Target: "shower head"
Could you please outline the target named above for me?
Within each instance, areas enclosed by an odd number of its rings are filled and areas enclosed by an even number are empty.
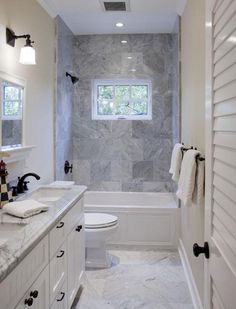
[[[79,80],[79,78],[70,74],[71,73],[66,72],[66,77],[70,76],[69,77],[71,78],[71,82],[74,84],[78,82]]]

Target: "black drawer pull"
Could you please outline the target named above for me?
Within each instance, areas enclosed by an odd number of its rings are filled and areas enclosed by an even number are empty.
[[[63,292],[59,293],[62,295],[60,299],[57,299],[58,302],[62,301],[64,298],[65,297],[65,293]]]
[[[196,242],[193,246],[193,252],[194,256],[198,257],[200,254],[204,254],[206,259],[209,259],[210,254],[209,251],[209,246],[207,242],[205,242],[203,247],[199,246]]]
[[[58,229],[63,227],[64,226],[64,222],[60,222],[59,225],[56,226],[57,229],[58,227]]]
[[[38,291],[36,290],[30,292],[30,297],[37,298],[38,296]]]
[[[30,306],[32,306],[33,302],[33,298],[29,297],[31,298],[25,299],[24,304]]]
[[[64,255],[65,251],[64,250],[60,250],[61,254],[57,255],[57,258],[60,258]]]
[[[76,227],[76,231],[80,232],[82,228],[82,225],[80,225]]]

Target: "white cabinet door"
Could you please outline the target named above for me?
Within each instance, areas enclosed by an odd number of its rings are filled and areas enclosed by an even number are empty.
[[[68,260],[68,307],[70,308],[73,302],[80,285],[85,263],[85,259],[84,236],[84,215],[78,222],[74,227],[71,232],[68,236],[67,244]]]
[[[25,295],[20,302],[16,307],[16,309],[23,309],[30,307],[33,309],[45,309],[49,308],[49,270],[47,266]]]

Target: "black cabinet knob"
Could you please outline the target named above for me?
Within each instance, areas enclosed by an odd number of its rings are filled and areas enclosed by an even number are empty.
[[[31,298],[25,299],[25,300],[24,304],[30,306],[32,306],[33,302],[33,298],[29,297]]]
[[[193,248],[193,252],[194,256],[198,257],[200,254],[204,254],[205,256],[205,258],[209,259],[209,246],[207,242],[205,242],[203,247],[200,246],[196,243],[194,243]]]
[[[76,227],[76,231],[80,232],[82,228],[82,225],[80,225]]]
[[[38,296],[38,291],[36,290],[30,292],[30,297],[37,298]]]

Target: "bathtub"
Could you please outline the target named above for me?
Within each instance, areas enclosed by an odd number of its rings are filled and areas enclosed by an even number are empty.
[[[154,193],[132,192],[113,192],[91,191],[86,191],[84,201],[85,212],[102,212],[116,215],[119,220],[119,225],[117,233],[110,240],[109,245],[130,246],[140,246],[149,248],[170,249],[174,249],[178,247],[179,231],[179,226],[180,214],[177,202],[173,193]]]

